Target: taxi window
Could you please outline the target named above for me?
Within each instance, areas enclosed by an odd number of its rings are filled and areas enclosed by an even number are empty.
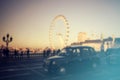
[[[81,51],[82,51],[81,54],[83,56],[89,56],[89,49],[87,48],[82,48]]]

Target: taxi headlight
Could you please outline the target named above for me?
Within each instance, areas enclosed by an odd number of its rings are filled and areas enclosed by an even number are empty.
[[[56,61],[53,61],[52,63],[53,65],[56,64]]]

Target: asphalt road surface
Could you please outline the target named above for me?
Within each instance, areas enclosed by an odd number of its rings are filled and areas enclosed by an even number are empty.
[[[103,68],[103,66],[92,69],[86,70],[88,69],[84,70],[80,71],[82,72],[68,74],[64,75],[51,74],[47,74],[47,73],[43,71],[43,67],[42,66],[43,62],[43,58],[41,57],[34,57],[36,58],[25,59],[21,59],[23,60],[16,59],[13,61],[9,61],[5,63],[0,63],[0,80],[120,80],[120,66],[116,65],[108,66],[104,66]]]

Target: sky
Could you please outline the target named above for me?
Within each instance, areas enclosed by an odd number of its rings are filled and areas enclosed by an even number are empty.
[[[13,37],[13,41],[10,44],[10,46],[15,47],[27,47],[36,48],[45,47],[49,46],[49,29],[54,18],[59,15],[64,15],[66,18],[68,22],[70,27],[69,40],[69,44],[77,41],[77,37],[79,32],[87,32],[88,34],[92,34],[94,33],[98,35],[103,34],[104,34],[104,37],[109,37],[107,36],[115,35],[115,37],[120,37],[120,0],[0,0],[0,44],[6,44],[2,41],[2,37],[6,35],[8,33]],[[65,25],[63,22],[63,20],[57,20],[55,23],[55,29],[60,30],[65,30]],[[64,36],[64,32],[60,34],[63,34]],[[57,37],[54,38],[58,39]]]

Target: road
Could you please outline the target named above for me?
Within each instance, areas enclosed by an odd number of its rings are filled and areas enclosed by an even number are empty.
[[[42,68],[43,60],[45,60],[41,57],[34,57],[36,58],[22,59],[23,60],[15,59],[14,61],[10,61],[6,63],[0,63],[0,80],[120,80],[120,75],[119,77],[120,71],[119,66],[113,65],[114,66],[109,66],[109,69],[108,66],[104,67],[100,67],[92,69],[86,70],[84,70],[78,73],[75,73],[63,75],[59,76],[61,75],[51,74],[53,75],[49,74],[48,74],[43,71],[43,66]]]

